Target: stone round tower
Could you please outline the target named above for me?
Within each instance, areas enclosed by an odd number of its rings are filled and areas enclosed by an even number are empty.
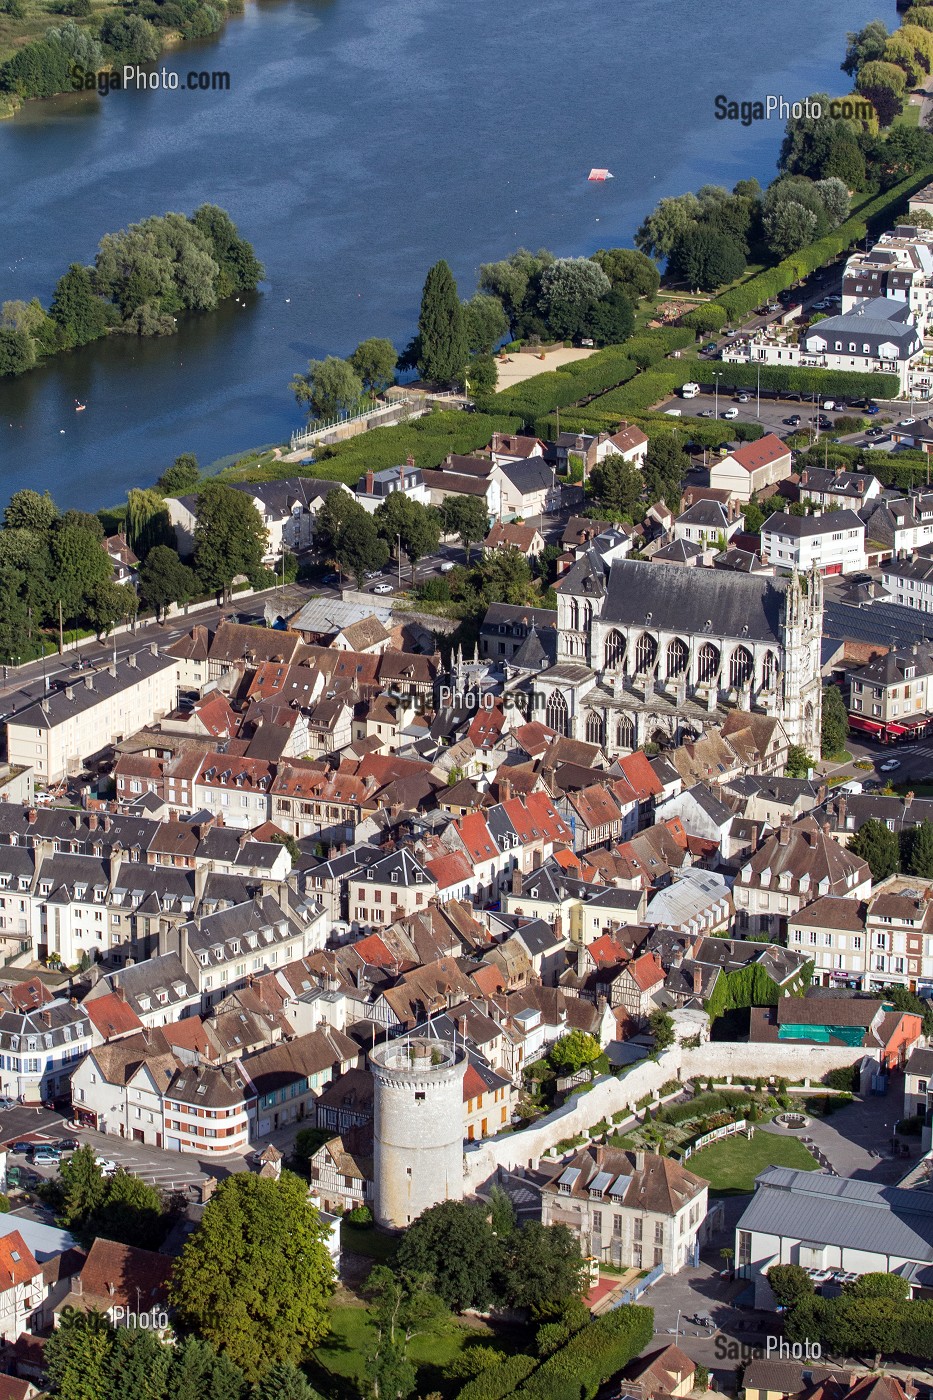
[[[403,1229],[429,1207],[447,1199],[463,1198],[463,1135],[464,1113],[462,1087],[467,1065],[466,1050],[426,1036],[410,1036],[374,1048],[369,1055],[374,1081],[374,1166],[375,1218],[381,1226]]]

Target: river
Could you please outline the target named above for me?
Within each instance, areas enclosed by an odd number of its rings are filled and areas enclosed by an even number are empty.
[[[388,336],[402,347],[414,330],[424,272],[440,256],[449,260],[464,296],[473,293],[478,265],[524,245],[574,256],[630,242],[639,221],[661,196],[750,176],[772,179],[783,126],[777,119],[748,127],[715,119],[714,98],[759,99],[772,92],[793,101],[819,89],[842,93],[849,85],[839,69],[846,33],[880,14],[894,25],[894,0],[785,0],[775,5],[749,0],[700,6],[693,0],[394,0],[260,0],[228,23],[220,40],[183,47],[161,61],[184,79],[192,68],[230,72],[230,90],[85,93],[30,105],[0,127],[0,299],[50,295],[56,279],[71,261],[91,262],[100,236],[147,215],[214,202],[227,209],[264,262],[268,276],[257,296],[187,322],[174,338],[146,341],[119,337],[58,358],[31,374],[0,384],[0,500],[21,487],[49,488],[61,505],[91,508],[120,501],[131,484],[148,484],[181,451],[195,451],[203,465],[252,446],[282,441],[302,420],[287,383],[310,357],[347,353],[366,335]],[[587,184],[591,166],[609,166],[613,182]]]

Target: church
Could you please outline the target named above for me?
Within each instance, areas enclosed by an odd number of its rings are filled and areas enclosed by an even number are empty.
[[[820,652],[823,602],[822,577],[815,571],[805,576],[773,577],[624,559],[607,562],[591,547],[557,581],[558,614],[556,663],[547,665],[542,652],[535,674],[513,675],[508,688],[528,692],[529,713],[559,733],[599,745],[611,756],[650,744],[668,746],[698,737],[709,726],[722,723],[731,708],[759,712],[780,719],[789,741],[819,755],[821,723]]]

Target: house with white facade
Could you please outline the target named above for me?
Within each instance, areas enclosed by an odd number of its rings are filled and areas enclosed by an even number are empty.
[[[808,572],[813,568],[825,575],[847,574],[864,570],[867,565],[865,549],[865,524],[855,512],[847,509],[830,511],[822,515],[798,516],[783,512],[775,512],[764,523],[761,530],[762,554],[780,572]]]
[[[749,502],[754,494],[765,495],[772,494],[770,489],[792,474],[792,453],[785,443],[772,432],[753,442],[745,443],[711,463],[709,470],[709,484],[711,488],[728,491],[731,498],[741,503]]]
[[[413,460],[409,459],[408,463],[374,472],[369,470],[360,479],[355,490],[356,499],[370,515],[391,495],[400,491],[408,498],[422,505],[430,504],[429,488],[424,481],[421,470],[415,466]]]

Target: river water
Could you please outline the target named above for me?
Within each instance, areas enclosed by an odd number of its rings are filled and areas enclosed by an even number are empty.
[[[839,69],[846,33],[880,14],[894,25],[894,0],[781,0],[733,0],[702,6],[688,0],[394,0],[258,0],[215,41],[185,46],[162,61],[184,81],[189,70],[229,71],[230,91],[131,91],[34,103],[0,126],[0,298],[48,296],[71,261],[91,262],[100,236],[150,214],[215,202],[228,210],[264,262],[268,278],[255,298],[189,321],[175,338],[147,341],[119,337],[62,357],[18,380],[0,382],[0,501],[24,485],[51,490],[61,505],[91,508],[120,501],[130,485],[150,483],[180,451],[195,451],[203,464],[252,446],[282,441],[302,419],[286,385],[310,357],[348,353],[365,335],[386,335],[402,347],[414,329],[425,269],[441,256],[450,261],[464,296],[473,291],[478,265],[524,245],[574,256],[630,242],[638,222],[662,195],[750,176],[771,179],[783,129],[777,119],[747,127],[715,119],[714,98],[759,99],[772,92],[793,101],[819,89],[843,93],[849,84]],[[591,166],[608,166],[615,180],[588,185]]]

